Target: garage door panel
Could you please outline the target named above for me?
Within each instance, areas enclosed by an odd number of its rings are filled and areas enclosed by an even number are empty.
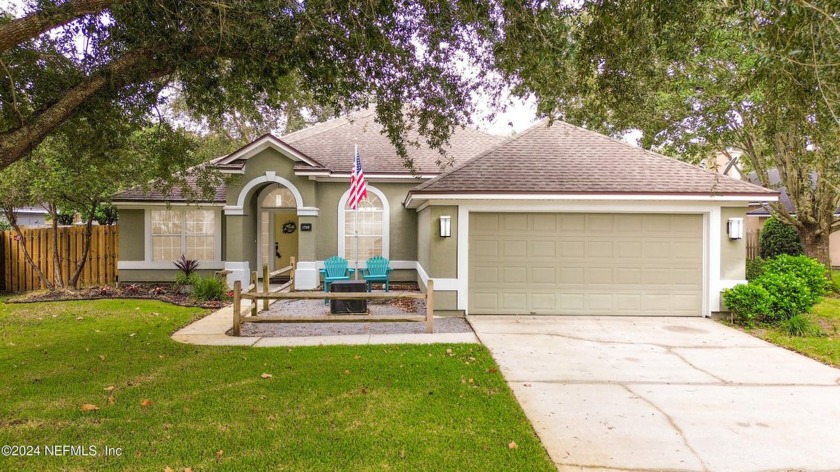
[[[556,257],[558,243],[553,240],[539,240],[535,241],[531,241],[528,256],[532,258],[552,258]]]
[[[503,249],[502,253],[504,257],[513,258],[522,258],[527,256],[527,250],[528,244],[526,240],[505,240],[502,245]]]
[[[558,229],[557,225],[558,221],[554,214],[534,214],[531,220],[531,230],[536,233],[548,233],[552,235],[556,233]]]
[[[613,248],[615,244],[613,241],[590,241],[587,246],[587,251],[586,255],[590,258],[613,258]]]
[[[702,219],[701,215],[621,214],[510,214],[470,214],[469,310],[471,314],[527,314],[531,313],[608,315],[612,314],[699,315],[702,307]]]
[[[499,276],[500,268],[495,266],[477,266],[475,269],[475,274],[473,279],[476,285],[476,286],[485,285],[497,285],[502,282]]]
[[[584,259],[586,255],[586,241],[582,240],[572,240],[568,241],[560,241],[561,251],[561,257],[572,259]]]
[[[504,267],[502,271],[502,279],[505,284],[518,284],[523,285],[528,283],[527,275],[528,271],[527,267],[523,266],[519,266],[515,267]]]

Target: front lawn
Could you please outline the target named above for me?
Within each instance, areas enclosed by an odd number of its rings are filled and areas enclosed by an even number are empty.
[[[754,330],[753,333],[766,340],[773,343],[801,353],[827,364],[840,368],[840,298],[827,298],[815,306],[807,316],[821,327],[826,336],[822,337],[792,337],[782,333],[778,328],[766,327]]]
[[[0,306],[0,445],[40,447],[40,456],[18,457],[0,456],[0,470],[15,470],[207,470],[555,470],[485,347],[473,345],[314,347],[287,349],[191,346],[173,342],[168,335],[204,312],[153,301],[135,300],[106,300]],[[96,447],[96,455],[71,455],[71,449],[58,448],[66,455],[46,457],[46,446],[68,446]],[[105,456],[105,448],[120,448],[121,454]]]

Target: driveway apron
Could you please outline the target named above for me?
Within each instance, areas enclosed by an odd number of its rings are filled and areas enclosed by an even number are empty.
[[[468,318],[482,342],[489,347],[514,393],[559,470],[688,470],[693,471],[840,470],[840,371],[708,319],[701,318],[476,316]]]

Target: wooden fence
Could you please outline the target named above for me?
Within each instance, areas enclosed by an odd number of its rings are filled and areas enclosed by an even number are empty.
[[[760,251],[760,230],[750,230],[746,232],[746,250],[747,252],[746,257],[747,261],[753,260],[759,257]]]
[[[85,266],[79,280],[79,287],[114,283],[116,279],[119,247],[118,226],[92,226],[91,246]],[[0,232],[0,259],[2,263],[0,270],[0,290],[11,292],[20,292],[45,288],[36,273],[26,261],[22,246],[15,232],[9,231]],[[53,282],[55,262],[53,258],[53,228],[33,228],[22,230],[26,243],[26,248],[35,263],[49,280]],[[85,227],[81,226],[58,227],[58,242],[61,259],[61,272],[65,281],[69,281],[83,252]]]

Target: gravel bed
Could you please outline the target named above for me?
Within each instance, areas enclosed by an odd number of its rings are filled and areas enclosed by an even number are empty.
[[[402,334],[425,333],[425,322],[340,322],[338,323],[243,323],[240,336],[251,337],[285,337],[308,336],[327,336],[369,334]],[[329,306],[320,300],[279,300],[271,305],[266,315],[300,315],[325,316],[329,314]],[[425,304],[424,300],[409,300],[407,301],[368,302],[368,309],[371,315],[396,315],[408,313],[425,314]],[[456,317],[447,317],[434,319],[434,333],[468,333],[473,331],[464,318]]]

